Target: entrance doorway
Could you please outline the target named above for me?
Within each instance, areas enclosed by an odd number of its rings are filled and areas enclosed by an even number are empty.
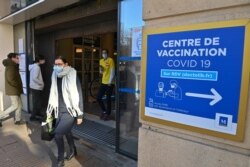
[[[115,117],[116,113],[115,106],[115,98],[113,98],[112,105],[111,120],[107,121],[100,120],[101,109],[98,104],[96,99],[99,88],[101,84],[101,76],[99,73],[99,61],[101,58],[101,50],[105,48],[109,50],[109,57],[116,59],[116,33],[106,33],[104,34],[92,35],[70,38],[63,39],[59,39],[55,41],[55,52],[57,56],[61,56],[68,60],[70,65],[76,69],[78,78],[80,79],[82,86],[83,95],[84,103],[84,110],[86,118],[85,123],[81,126],[77,126],[74,128],[74,132],[79,135],[92,140],[96,140],[114,148],[115,146],[115,134],[116,128]],[[105,95],[103,99],[105,102]]]
[[[82,87],[84,94],[85,113],[86,117],[83,130],[81,126],[75,126],[73,133],[88,138],[113,147],[118,152],[129,156],[136,159],[137,155],[139,120],[139,110],[140,92],[139,88],[140,82],[140,57],[135,57],[131,55],[131,51],[135,45],[132,45],[134,38],[139,35],[133,35],[136,29],[141,27],[142,15],[142,1],[135,0],[125,1],[118,1],[114,0],[108,1],[89,1],[85,5],[75,6],[45,15],[34,20],[35,53],[44,55],[46,60],[46,68],[42,68],[45,84],[45,93],[44,104],[47,101],[50,88],[51,75],[55,57],[59,55],[66,58],[71,66],[77,69],[78,76],[82,82]],[[105,48],[109,50],[110,55],[116,63],[116,97],[113,103],[112,120],[108,121],[99,120],[100,109],[95,99],[95,95],[97,92],[100,81],[98,83],[99,71],[99,62],[101,50]],[[135,7],[139,7],[131,13],[130,9]],[[117,50],[119,56],[115,55]],[[138,40],[140,45],[141,40]]]

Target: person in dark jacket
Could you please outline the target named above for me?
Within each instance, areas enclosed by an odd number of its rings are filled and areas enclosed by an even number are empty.
[[[83,107],[82,90],[80,82],[77,77],[77,73],[75,69],[69,66],[63,57],[56,58],[51,79],[51,85],[48,105],[46,113],[47,113],[47,117],[50,117],[52,113],[56,119],[56,125],[54,133],[55,133],[55,140],[57,145],[58,151],[58,159],[57,163],[58,167],[64,166],[64,143],[63,136],[65,135],[68,143],[70,152],[67,154],[66,159],[69,160],[74,157],[77,153],[73,138],[71,131],[74,125],[75,120],[77,124],[81,124],[83,119]]]
[[[4,62],[2,62],[5,67],[5,94],[9,96],[11,100],[11,106],[5,110],[4,111],[0,111],[0,125],[2,125],[2,119],[6,117],[8,117],[11,112],[15,111],[15,119],[14,117],[15,123],[16,125],[20,125],[26,122],[21,121],[21,114],[22,104],[20,95],[23,93],[22,83],[21,78],[19,72],[19,55],[16,53],[9,53],[7,57],[9,57],[6,59],[2,61]]]

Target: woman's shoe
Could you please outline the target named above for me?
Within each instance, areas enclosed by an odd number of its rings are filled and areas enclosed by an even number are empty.
[[[105,115],[105,112],[102,112],[100,116],[100,120],[103,120]]]
[[[109,121],[111,119],[110,116],[110,115],[105,114],[104,118],[102,119],[105,121]]]
[[[76,147],[74,147],[74,150],[67,155],[65,159],[68,161],[70,160],[77,155]]]
[[[76,157],[77,155],[77,151],[75,145],[74,147],[74,153]]]
[[[64,161],[63,160],[59,160],[57,163],[57,167],[63,167],[64,165]]]

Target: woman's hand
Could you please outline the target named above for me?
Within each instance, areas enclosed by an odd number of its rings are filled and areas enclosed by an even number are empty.
[[[83,118],[77,118],[77,125],[79,125],[83,122]]]

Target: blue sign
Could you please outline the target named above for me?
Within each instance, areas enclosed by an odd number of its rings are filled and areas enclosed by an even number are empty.
[[[146,68],[145,107],[145,115],[155,118],[168,121],[228,134],[232,135],[236,135],[237,129],[240,99],[242,72],[244,54],[245,26],[234,26],[228,27],[207,29],[151,34],[147,35],[147,44],[146,53],[147,51]]]

